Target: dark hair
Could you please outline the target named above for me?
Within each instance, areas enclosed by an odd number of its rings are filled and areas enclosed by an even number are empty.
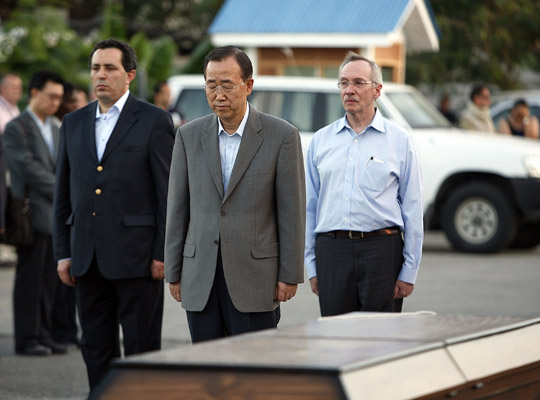
[[[115,48],[122,52],[122,56],[121,61],[124,68],[127,73],[137,68],[137,57],[135,52],[133,48],[128,44],[112,38],[110,38],[99,42],[95,45],[90,55],[89,63],[89,67],[91,67],[92,59],[93,55],[98,49],[102,49]]]
[[[62,77],[56,73],[49,71],[44,70],[34,73],[32,76],[29,83],[28,92],[30,94],[32,89],[42,90],[49,81],[63,85],[64,85],[64,81]]]
[[[481,95],[482,91],[487,88],[488,89],[487,85],[481,83],[479,84],[475,84],[472,89],[470,95],[470,100],[474,102],[474,98],[480,95]]]
[[[154,86],[153,93],[154,95],[159,94],[157,93],[161,92],[163,86],[167,85],[167,82],[165,81],[160,81]]]
[[[252,77],[253,73],[253,69],[251,61],[245,52],[233,46],[223,46],[214,49],[208,53],[204,60],[204,76],[206,79],[206,72],[207,66],[210,61],[222,61],[230,57],[234,57],[234,58],[240,67],[242,72],[242,78],[244,81]]]
[[[514,102],[513,107],[514,108],[518,106],[523,106],[528,107],[528,105],[525,99],[519,98],[521,99],[518,99]]]

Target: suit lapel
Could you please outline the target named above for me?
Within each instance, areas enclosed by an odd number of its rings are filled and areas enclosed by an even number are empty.
[[[102,161],[115,149],[122,140],[125,135],[126,135],[130,128],[137,119],[136,114],[138,113],[138,109],[137,100],[130,94],[125,104],[114,129],[107,143],[102,159]]]
[[[86,144],[85,148],[90,150],[90,152],[92,159],[95,164],[98,164],[97,154],[96,139],[95,133],[96,117],[96,111],[98,104],[97,100],[88,106],[86,115],[85,116],[85,121],[82,121],[82,126],[88,129],[85,139]]]
[[[29,131],[28,133],[36,139],[33,139],[36,145],[36,150],[39,151],[40,158],[44,161],[48,161],[52,169],[54,166],[53,158],[51,154],[48,146],[44,139],[40,129],[29,113],[25,112],[21,117],[24,121],[25,126]]]
[[[249,115],[238,152],[231,175],[226,193],[223,201],[226,201],[229,196],[238,184],[251,162],[257,152],[262,144],[263,140],[259,133],[262,129],[258,113],[254,108],[250,106],[250,111]]]
[[[223,181],[222,177],[220,155],[219,151],[218,130],[217,117],[213,116],[207,126],[200,140],[210,173],[220,195],[223,199],[224,194]]]

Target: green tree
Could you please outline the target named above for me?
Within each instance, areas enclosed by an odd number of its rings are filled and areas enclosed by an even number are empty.
[[[409,55],[407,59],[407,82],[414,85],[421,83],[441,85],[449,81],[482,81],[496,84],[502,89],[513,89],[521,87],[518,74],[521,67],[540,68],[540,3],[536,0],[486,0],[480,1],[458,0],[430,0],[441,34],[440,49],[438,53],[421,53]]]
[[[13,72],[19,73],[25,82],[36,70],[47,69],[57,72],[65,78],[79,85],[85,86],[89,81],[81,72],[81,65],[86,63],[89,47],[68,25],[66,12],[60,9],[48,6],[38,7],[36,1],[26,0],[21,2],[20,7],[12,13],[10,19],[0,26],[0,73]]]

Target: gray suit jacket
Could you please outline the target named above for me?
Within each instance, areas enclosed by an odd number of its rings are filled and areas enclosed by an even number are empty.
[[[55,179],[55,159],[58,148],[59,134],[59,124],[53,121],[52,130],[54,140],[55,156],[52,156],[38,127],[28,112],[24,111],[6,126],[3,137],[4,152],[11,179],[11,187],[12,195],[18,198],[23,198],[25,194],[25,186],[28,186],[32,212],[32,221],[34,229],[40,233],[52,235],[52,224],[53,202]]]
[[[226,193],[223,188],[218,139],[218,119],[213,114],[188,123],[177,130],[170,173],[165,248],[165,275],[168,282],[181,282],[182,307],[190,311],[202,311],[206,305],[214,280],[219,244],[221,248],[224,273],[231,300],[240,312],[261,312],[273,310],[278,305],[274,300],[276,282],[297,283],[303,282],[303,254],[305,230],[305,188],[303,158],[298,130],[284,120],[258,112],[252,106]]]

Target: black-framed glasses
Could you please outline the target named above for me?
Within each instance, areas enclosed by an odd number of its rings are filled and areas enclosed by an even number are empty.
[[[359,89],[363,87],[364,85],[369,84],[376,84],[376,82],[372,81],[356,80],[351,82],[351,81],[342,80],[338,82],[337,83],[337,87],[341,89],[346,89],[349,85],[353,85],[355,88]]]
[[[235,84],[227,82],[222,84],[223,85],[218,85],[215,83],[206,83],[203,85],[204,89],[210,92],[217,92],[217,91],[220,87],[224,92],[228,93],[232,91],[238,87],[246,83],[244,81],[240,83],[235,85]]]

